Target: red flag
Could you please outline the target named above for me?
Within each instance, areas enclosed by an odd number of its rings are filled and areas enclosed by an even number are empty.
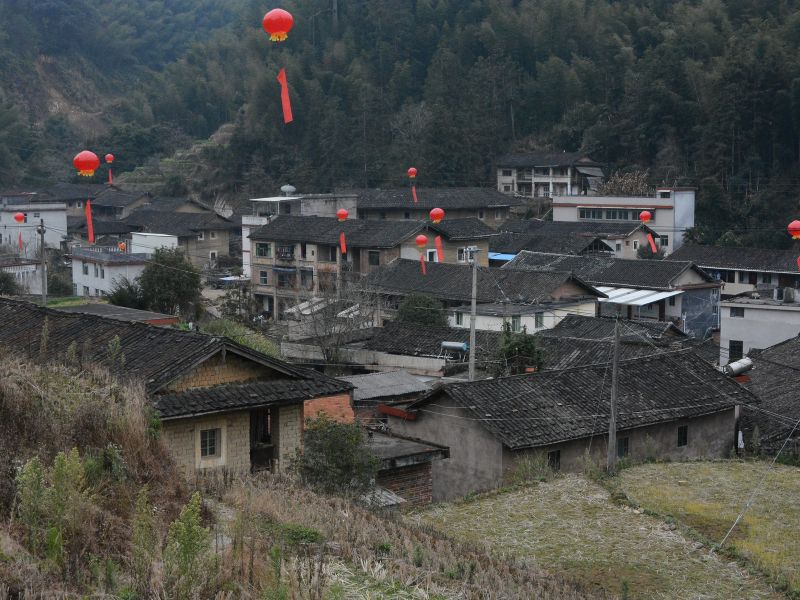
[[[653,235],[649,233],[648,232],[647,237],[651,250],[656,255],[658,251],[656,245],[652,236]]]
[[[426,275],[426,271],[425,258],[423,254],[421,252],[420,257],[420,258],[422,273],[424,275]]]
[[[281,68],[277,78],[281,86],[281,99],[284,121],[287,124],[293,121],[292,113],[287,80],[285,72],[285,69]]]
[[[415,185],[412,184],[411,190],[414,203],[417,203],[418,201],[417,192],[416,194],[416,189]]]
[[[23,239],[20,231],[19,233],[18,240],[19,249],[20,253],[23,251]]]
[[[92,215],[91,210],[90,200],[88,198],[85,205],[85,213],[87,224],[88,239],[90,243],[94,243],[95,239],[93,227]]]
[[[344,255],[347,253],[346,241],[344,232],[341,232],[339,237],[341,253]]]
[[[435,238],[435,245],[437,253],[437,258],[438,262],[443,263],[444,261],[444,257],[442,241],[441,236],[437,235]]]
[[[109,185],[113,184],[112,168],[110,167],[109,166],[108,175],[108,181]]]

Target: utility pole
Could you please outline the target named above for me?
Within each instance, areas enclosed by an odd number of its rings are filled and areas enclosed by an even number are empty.
[[[474,381],[475,377],[475,357],[476,319],[477,275],[477,248],[469,249],[472,265],[471,305],[470,322],[469,347],[469,366],[468,375],[469,381]]]
[[[334,33],[338,33],[339,14],[338,5],[338,0],[332,0],[331,6],[332,20],[332,24]]]
[[[40,236],[40,248],[41,270],[41,280],[42,302],[42,306],[47,306],[47,285],[46,262],[45,237],[45,225],[44,227],[43,217],[40,221],[40,224],[37,230]]]
[[[610,406],[610,414],[608,440],[607,467],[607,471],[610,476],[616,472],[617,453],[616,421],[617,413],[618,387],[618,369],[620,337],[620,310],[618,306],[615,322],[611,389]]]

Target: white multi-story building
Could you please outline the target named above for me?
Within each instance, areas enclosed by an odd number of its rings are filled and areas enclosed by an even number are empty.
[[[101,296],[109,294],[112,290],[115,284],[125,278],[131,281],[135,280],[144,270],[147,259],[147,255],[120,252],[115,248],[99,248],[92,247],[74,249],[72,255],[73,294],[77,296]]]
[[[58,202],[35,202],[30,198],[20,196],[7,196],[0,199],[0,245],[10,246],[16,249],[19,245],[20,235],[22,240],[20,255],[26,258],[34,258],[38,251],[40,240],[37,228],[43,221],[45,228],[45,246],[52,248],[60,248],[67,235],[66,204]],[[23,222],[17,222],[14,218],[17,213],[23,213]]]
[[[0,257],[0,271],[12,274],[21,293],[37,295],[41,294],[41,262],[14,256],[12,257]]]
[[[649,227],[658,233],[660,246],[669,254],[681,247],[685,231],[694,226],[695,206],[695,188],[665,188],[657,189],[655,196],[640,197],[620,196],[583,196],[557,195],[553,197],[553,221],[583,221],[624,222],[639,221],[641,212],[646,210],[651,213],[652,220],[648,223]]]
[[[497,175],[497,188],[499,192],[529,197],[552,197],[558,195],[590,195],[596,183],[602,180],[603,172],[600,164],[595,162],[590,158],[579,153],[563,153],[536,153],[514,154],[501,157],[496,161]]]

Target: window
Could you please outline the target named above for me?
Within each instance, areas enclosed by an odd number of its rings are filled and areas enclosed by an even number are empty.
[[[620,209],[610,209],[606,211],[605,218],[608,220],[629,220],[629,215],[628,210]]]
[[[628,240],[625,241],[625,245],[626,247],[630,246],[630,241]]]
[[[201,231],[197,236],[197,240],[200,241],[204,240],[204,231]]]
[[[380,266],[380,251],[370,250],[368,252],[368,266]]]
[[[639,241],[637,240],[633,240],[633,248],[634,250],[638,250],[639,246]]]
[[[464,316],[462,312],[457,312],[456,311],[455,316],[456,325],[462,326],[463,324]]]
[[[688,426],[678,426],[677,447],[683,447],[688,445]]]
[[[468,258],[468,253],[466,248],[465,247],[461,247],[457,249],[457,260],[460,264],[461,263],[467,262]]]
[[[485,217],[485,212],[482,208],[481,210],[479,210],[478,216],[481,220],[482,219]]]
[[[84,263],[86,262],[82,263],[82,274],[88,276],[89,272],[89,270],[88,263]]]
[[[77,207],[78,208],[82,208],[82,201],[79,201],[76,203]]]
[[[209,254],[209,259],[212,260],[216,260],[217,258],[217,252],[215,251],[210,251]]]
[[[544,313],[535,313],[535,329],[539,329],[543,327],[543,319]]]
[[[90,296],[90,290],[88,286],[83,286],[83,295],[86,296]]]
[[[218,428],[214,429],[200,430],[200,443],[201,457],[204,458],[220,457],[221,443],[221,430]]]
[[[26,223],[28,222],[28,213],[23,213],[23,222]]]
[[[670,296],[668,300],[668,302],[669,306],[673,306],[673,308],[676,304],[676,296]]]
[[[560,450],[549,451],[547,456],[548,464],[549,468],[553,471],[560,471]]]
[[[579,208],[579,218],[587,220],[598,220],[603,219],[603,209],[583,208]]]
[[[519,315],[513,315],[511,318],[511,330],[514,332],[519,332],[521,329],[521,316]]]
[[[210,231],[209,235],[210,239],[216,239],[216,232],[214,231]]]
[[[719,277],[721,281],[731,283],[735,283],[736,271],[727,271],[723,270],[719,272],[720,277]]]
[[[429,262],[438,262],[438,255],[436,249],[427,249],[426,254],[427,252],[426,261]]]
[[[729,340],[728,356],[729,362],[733,362],[742,358],[743,354],[743,342],[738,340]]]
[[[404,219],[409,220],[411,216],[409,211],[405,211],[404,214]]]
[[[277,246],[276,251],[276,258],[283,260],[294,260],[294,251],[295,249],[293,243],[288,245]]]
[[[319,260],[323,262],[336,262],[339,250],[337,246],[319,246],[320,253]]]
[[[494,214],[494,218],[495,220],[499,220],[502,219],[502,210],[498,209],[495,209]]]
[[[660,238],[660,243],[661,247],[667,247],[669,244],[669,237],[665,235],[661,235]]]
[[[296,288],[296,277],[295,273],[278,272],[278,277],[277,288]]]
[[[511,186],[509,185],[503,185],[503,192],[507,193],[511,192]]]
[[[301,280],[301,287],[305,289],[309,290],[313,289],[314,279],[314,273],[313,269],[305,268],[300,270]]]
[[[307,244],[305,243],[301,243],[300,246],[300,254],[302,259],[306,259],[307,257]]]
[[[272,258],[272,243],[256,243],[256,257]]]
[[[34,218],[40,218],[40,213],[36,212],[33,215]]]
[[[100,270],[100,278],[103,279],[104,279],[105,276],[104,267],[101,267]]]
[[[618,438],[617,443],[617,454],[619,458],[623,458],[629,456],[629,437],[621,437],[623,438]]]
[[[268,275],[268,271],[261,270],[259,273],[259,283],[262,285],[268,285],[269,281]]]
[[[764,273],[763,275],[762,273],[762,283],[767,284],[771,284],[772,282],[772,275],[768,273]]]
[[[660,191],[659,193],[659,197],[662,198],[670,198],[671,194],[671,192],[669,191]]]
[[[617,252],[621,251],[622,250],[622,246],[621,243],[616,243],[615,248]]]
[[[95,278],[99,277],[99,268],[97,264],[95,264],[94,267],[94,276]]]
[[[730,317],[733,318],[743,318],[744,316],[744,307],[730,307]]]
[[[100,290],[96,288],[95,289],[95,296],[97,297],[101,296]]]
[[[503,169],[502,172],[502,176],[506,177],[510,177],[513,176],[513,173],[511,169]]]

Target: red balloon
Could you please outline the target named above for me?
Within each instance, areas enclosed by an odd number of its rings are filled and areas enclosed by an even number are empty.
[[[426,247],[428,240],[427,236],[422,234],[416,236],[415,242],[416,244],[420,249],[421,250]]]
[[[417,169],[413,167],[410,167],[407,172],[409,178],[413,179],[416,178],[417,174]]]
[[[20,212],[18,212],[14,214],[14,220],[19,223],[23,222],[25,218],[24,214]]]
[[[77,170],[79,175],[84,176],[92,176],[94,172],[100,165],[100,161],[96,154],[88,150],[84,150],[75,156],[73,160],[73,164]]]
[[[286,40],[288,32],[293,28],[293,16],[287,11],[279,8],[275,8],[266,13],[262,21],[262,25],[266,33],[268,33],[272,42],[282,42]]]
[[[442,209],[437,207],[432,209],[429,214],[432,222],[437,225],[445,216],[445,211]]]
[[[646,223],[650,222],[652,218],[652,214],[648,211],[646,210],[641,212],[639,216],[640,220],[644,223]]]
[[[800,220],[794,220],[788,225],[787,229],[792,238],[796,240],[800,239]]]
[[[113,163],[114,159],[114,155],[110,153],[109,153],[105,155],[105,162],[109,164]]]
[[[336,214],[337,218],[340,222],[344,221],[348,218],[349,214],[349,213],[346,209],[342,208],[338,210]]]

